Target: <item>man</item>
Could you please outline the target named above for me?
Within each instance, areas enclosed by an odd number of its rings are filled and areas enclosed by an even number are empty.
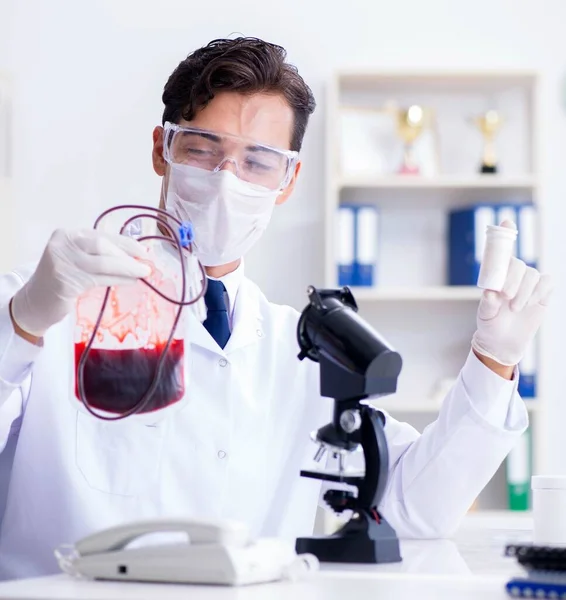
[[[72,363],[72,312],[78,295],[94,287],[132,283],[149,274],[138,241],[88,230],[54,232],[37,266],[14,271],[0,279],[0,438],[4,470],[0,485],[5,505],[0,540],[0,570],[4,579],[57,572],[53,548],[115,524],[151,517],[231,518],[246,523],[255,535],[308,536],[312,528],[320,488],[317,482],[298,477],[312,452],[308,433],[327,422],[331,401],[320,398],[317,365],[296,359],[297,312],[268,302],[257,287],[245,277],[242,257],[263,233],[275,206],[283,204],[292,192],[301,167],[298,155],[315,99],[295,68],[286,63],[284,49],[257,39],[216,40],[183,60],[165,85],[163,125],[153,131],[153,166],[163,180],[162,207],[194,224],[196,251],[209,276],[208,316],[203,325],[190,314],[185,335],[187,404],[148,423],[132,417],[109,424],[79,410],[70,400],[69,374]],[[513,259],[503,293],[486,292],[481,300],[470,354],[435,423],[422,434],[387,415],[385,429],[390,451],[390,476],[381,511],[401,537],[435,537],[450,534],[528,424],[526,408],[517,394],[517,363],[539,327],[550,292],[549,278]]]

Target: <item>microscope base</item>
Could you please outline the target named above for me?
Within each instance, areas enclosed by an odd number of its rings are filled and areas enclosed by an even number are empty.
[[[400,562],[401,558],[398,538],[393,528],[383,519],[378,523],[372,519],[363,517],[356,519],[352,519],[333,535],[320,537],[313,537],[297,538],[296,543],[296,552],[313,554],[322,562],[347,563],[363,563],[374,564]]]

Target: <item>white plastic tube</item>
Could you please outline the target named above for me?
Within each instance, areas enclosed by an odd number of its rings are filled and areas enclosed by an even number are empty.
[[[566,476],[532,476],[531,485],[533,493],[533,542],[538,545],[559,546],[566,546]]]
[[[496,291],[501,291],[504,285],[509,267],[510,261],[513,255],[518,232],[518,230],[500,226],[487,225],[486,242],[485,246],[477,284],[479,288]]]

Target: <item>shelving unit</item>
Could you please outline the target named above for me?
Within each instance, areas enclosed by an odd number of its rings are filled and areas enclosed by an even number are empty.
[[[351,289],[355,297],[358,302],[385,301],[420,301],[424,302],[431,301],[478,301],[481,295],[481,290],[475,287],[469,286],[433,286],[411,287],[407,286],[401,287],[387,286],[389,287],[372,287],[374,288],[352,286]]]
[[[439,381],[456,378],[468,355],[481,291],[475,287],[446,286],[446,240],[447,210],[480,202],[499,204],[534,203],[540,216],[540,199],[538,173],[538,81],[535,72],[479,71],[471,72],[410,71],[398,72],[343,71],[335,75],[328,88],[326,114],[325,280],[328,287],[337,287],[335,211],[343,203],[373,203],[380,209],[379,256],[375,286],[371,288],[352,288],[360,313],[401,353],[404,363],[397,395],[379,400],[379,406],[401,420],[409,422],[420,430],[434,419],[440,407],[437,393]],[[379,110],[393,100],[399,106],[421,105],[434,107],[439,139],[439,172],[431,176],[373,173],[343,173],[341,166],[341,109]],[[478,174],[482,142],[481,133],[468,122],[470,115],[496,107],[506,118],[496,140],[501,169],[498,174]],[[545,408],[543,365],[539,359],[538,378],[539,398],[526,400],[530,416],[535,471],[544,471],[544,435],[542,414]],[[506,510],[505,471],[502,467],[480,496],[479,509]],[[545,262],[539,247],[538,266]]]
[[[440,408],[439,403],[433,403],[425,399],[424,401],[417,401],[410,403],[406,402],[398,403],[393,399],[385,399],[379,402],[379,408],[392,414],[412,414],[416,413],[436,415]],[[530,414],[539,412],[540,406],[536,399],[530,399],[525,403]]]
[[[519,177],[510,177],[492,176],[488,179],[484,176],[472,176],[468,177],[458,176],[448,176],[444,175],[432,177],[410,176],[397,176],[393,175],[382,177],[356,176],[344,176],[337,179],[336,184],[341,189],[349,188],[398,189],[435,189],[456,190],[479,189],[490,190],[494,189],[521,190],[532,190],[537,184],[532,176]]]

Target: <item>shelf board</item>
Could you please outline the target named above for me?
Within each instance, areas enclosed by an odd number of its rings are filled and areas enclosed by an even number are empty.
[[[360,287],[352,286],[350,288],[356,300],[361,302],[376,301],[476,301],[480,299],[482,290],[474,286],[452,286],[392,287]]]
[[[404,176],[381,176],[360,175],[356,176],[343,176],[338,179],[337,184],[339,189],[352,188],[395,189],[436,189],[440,190],[493,189],[515,189],[531,190],[536,187],[536,178],[532,176],[523,176],[509,177],[497,175],[457,176],[448,176],[426,177],[408,175]]]
[[[415,413],[424,414],[437,414],[440,408],[438,404],[426,399],[422,402],[395,401],[395,399],[387,400],[377,401],[373,403],[376,408],[380,408],[394,415],[397,414]],[[540,405],[536,399],[525,399],[524,401],[528,411],[534,413],[538,411]]]
[[[384,80],[393,81],[440,81],[444,82],[473,81],[493,81],[497,83],[502,81],[521,82],[527,83],[536,79],[537,75],[536,71],[511,69],[476,69],[470,70],[460,69],[456,70],[444,69],[397,69],[393,70],[361,68],[356,67],[351,69],[344,68],[337,71],[338,80],[371,80],[380,81]]]
[[[451,93],[459,92],[492,93],[518,87],[528,90],[535,86],[538,78],[536,72],[523,70],[427,70],[399,70],[343,69],[336,74],[336,85],[341,89],[378,89],[382,92],[392,92],[421,90]]]
[[[439,405],[428,400],[424,400],[423,402],[414,402],[400,401],[396,403],[395,399],[384,401],[374,403],[376,408],[380,408],[394,415],[397,414],[411,413],[432,414],[439,412]]]

